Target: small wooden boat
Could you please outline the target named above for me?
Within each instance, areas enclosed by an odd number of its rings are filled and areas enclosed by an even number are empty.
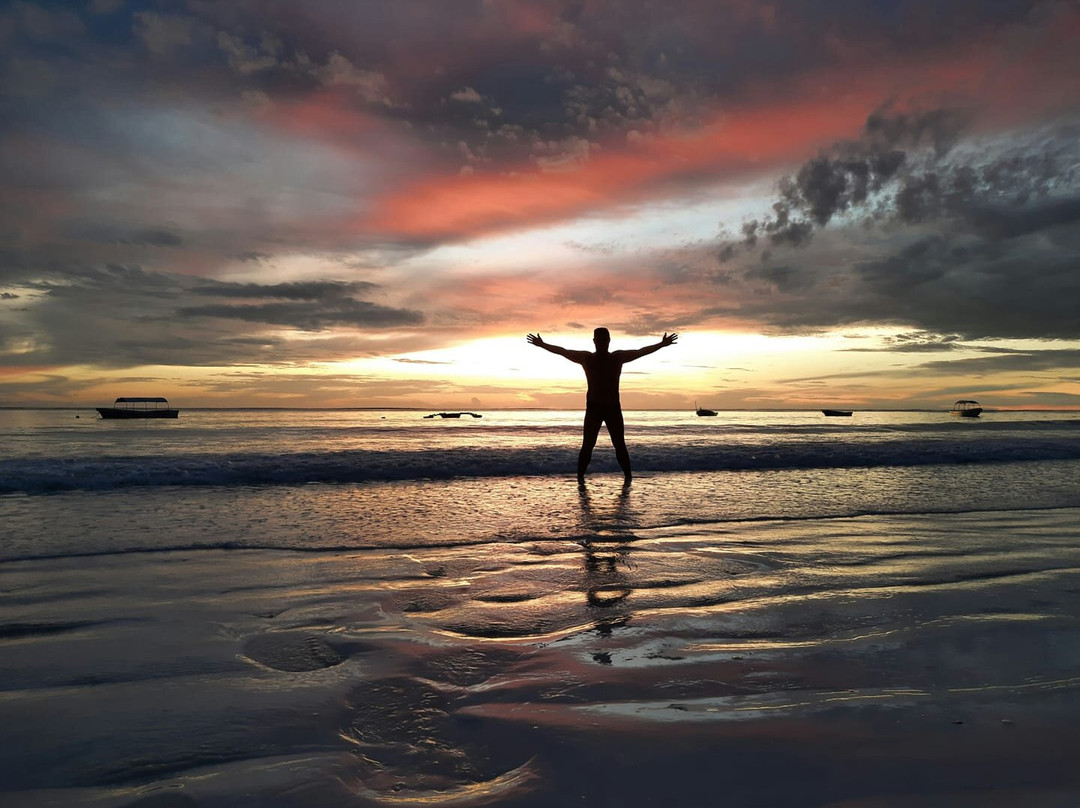
[[[825,416],[836,417],[853,416],[853,411],[849,410],[827,409],[822,409],[821,411]]]
[[[423,416],[426,419],[432,419],[437,417],[442,418],[459,419],[464,415],[468,415],[474,418],[483,418],[482,414],[471,412],[441,412]]]
[[[166,398],[159,397],[117,397],[112,407],[102,407],[96,408],[102,419],[118,419],[177,418],[179,410],[171,408]]]
[[[984,411],[977,401],[971,400],[957,400],[950,411],[950,414],[962,417],[977,417]]]

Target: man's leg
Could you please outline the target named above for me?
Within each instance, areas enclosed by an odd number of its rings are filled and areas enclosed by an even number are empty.
[[[579,454],[577,469],[578,478],[583,478],[591,459],[592,452],[596,442],[603,419],[601,415],[587,409],[584,417],[582,445]]]
[[[618,462],[624,474],[625,479],[629,481],[632,477],[630,458],[625,442],[624,434],[625,430],[621,409],[606,417],[607,427]]]

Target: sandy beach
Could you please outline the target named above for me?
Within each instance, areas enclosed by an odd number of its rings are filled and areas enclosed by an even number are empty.
[[[548,805],[928,806],[1071,806],[1080,803],[1080,779],[1072,760],[1080,739],[1080,513],[1075,509],[758,521],[636,529],[619,522],[621,492],[613,477],[592,485],[594,530],[582,539],[346,552],[202,549],[18,560],[5,563],[0,594],[0,723],[4,728],[0,799],[5,806],[112,806]]]

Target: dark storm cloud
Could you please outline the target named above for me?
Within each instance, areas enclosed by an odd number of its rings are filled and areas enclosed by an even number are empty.
[[[992,378],[1004,373],[1015,374],[1030,374],[1035,380],[1048,381],[1047,377],[1055,381],[1067,378],[1066,373],[1075,372],[1080,363],[1080,349],[1066,349],[1013,350],[993,347],[975,348],[993,355],[938,360],[921,363],[905,372],[919,376],[932,375],[958,379]],[[783,383],[823,382],[881,376],[897,376],[896,368],[888,368],[785,379]],[[994,390],[1025,389],[1030,385],[1031,381],[1009,384],[993,383]]]
[[[739,309],[787,331],[876,322],[964,337],[1080,338],[1080,272],[1080,151],[1075,124],[1060,124],[1007,140],[977,137],[958,143],[968,124],[967,114],[949,108],[906,113],[884,108],[869,117],[859,140],[838,143],[805,163],[797,172],[781,181],[772,215],[743,223],[740,240],[721,244],[715,255],[722,264],[741,260],[743,267],[713,273],[715,284],[747,290],[750,298]],[[894,345],[896,350],[943,350],[944,344]],[[838,238],[848,245],[846,252],[836,250]]]
[[[1076,273],[1080,251],[1053,248],[1035,237],[1004,243],[937,235],[918,240],[889,257],[855,265],[853,277],[861,291],[870,316],[909,322],[933,330],[954,331],[968,338],[994,336],[1066,339],[1080,337],[1080,310],[1072,303],[1080,297],[1080,274]],[[856,311],[863,301],[855,302]]]
[[[1006,372],[1050,373],[1055,374],[1080,368],[1080,349],[1052,349],[1027,351],[989,348],[985,350],[995,351],[995,355],[951,360],[943,360],[924,363],[919,366],[919,370],[937,373],[958,373],[977,376],[993,375]]]
[[[252,299],[257,298],[281,298],[291,300],[313,301],[318,300],[340,300],[360,292],[368,292],[376,288],[376,284],[368,282],[318,281],[294,282],[276,284],[232,283],[217,281],[208,281],[195,286],[192,291],[196,294],[213,296]]]
[[[372,291],[372,285],[360,282],[319,281],[278,284],[232,284],[150,271],[138,265],[72,265],[64,268],[54,264],[34,277],[32,269],[25,266],[18,287],[27,304],[5,324],[5,343],[11,347],[19,340],[31,340],[36,348],[0,355],[0,362],[16,366],[92,364],[105,367],[129,367],[141,365],[221,365],[255,363],[297,363],[373,353],[362,338],[370,331],[421,324],[422,316],[414,311],[381,305],[353,296]],[[313,333],[333,328],[346,330],[322,338],[297,341],[251,332],[258,323]],[[272,301],[253,304],[217,303],[222,297]]]
[[[965,347],[960,341],[961,337],[956,334],[940,334],[922,331],[897,334],[883,339],[884,348],[851,348],[843,350],[851,352],[869,352],[928,353],[949,352],[959,350]]]
[[[780,243],[791,228],[800,228],[799,236],[792,242],[797,245],[809,237],[808,224],[824,226],[836,215],[866,202],[871,193],[878,191],[902,169],[910,151],[929,150],[934,158],[942,158],[955,143],[969,116],[959,109],[936,109],[918,112],[903,112],[881,109],[868,116],[861,141],[837,144],[830,154],[823,154],[807,162],[794,177],[784,181],[776,219],[765,227],[774,243]],[[792,211],[808,216],[809,222],[789,221]]]
[[[967,214],[967,219],[971,229],[979,235],[994,239],[1013,238],[1027,234],[1067,225],[1073,225],[1080,221],[1080,195],[1068,198],[1043,201],[1024,207],[982,207],[974,206]]]
[[[722,243],[716,256],[723,262],[762,245],[799,247],[809,243],[813,235],[839,217],[866,225],[881,224],[919,225],[946,221],[953,227],[989,239],[1011,238],[1080,221],[1080,166],[1076,144],[1078,131],[1075,125],[1060,126],[1030,138],[1026,143],[1005,147],[995,144],[986,149],[954,149],[971,116],[962,109],[939,108],[918,112],[901,112],[886,107],[869,116],[859,140],[841,142],[806,162],[796,173],[782,179],[772,215],[742,223],[740,241]]]
[[[235,306],[223,305],[211,305],[184,307],[177,311],[183,316],[235,319],[243,321],[287,326],[306,331],[321,331],[337,326],[370,327],[387,327],[417,325],[424,321],[420,312],[386,307],[365,301],[360,301],[349,298],[340,298],[331,303],[319,302],[271,303]]]
[[[751,281],[761,280],[771,284],[781,292],[797,292],[807,288],[813,283],[813,278],[808,274],[790,266],[765,266],[761,267],[753,267],[744,274],[744,278]]]
[[[755,318],[764,325],[787,332],[807,332],[839,326],[884,324],[970,339],[1000,337],[1044,339],[1080,339],[1080,271],[1080,239],[1052,239],[1042,232],[1006,240],[987,240],[961,233],[912,234],[904,232],[890,237],[884,248],[870,232],[847,230],[843,251],[824,241],[789,256],[785,265],[752,265],[741,272],[720,273],[718,284],[739,301],[736,306],[703,308],[702,317],[737,314]],[[876,257],[852,260],[851,251],[880,254]]]

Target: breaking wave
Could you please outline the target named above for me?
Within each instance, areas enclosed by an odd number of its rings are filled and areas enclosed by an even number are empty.
[[[0,459],[0,492],[33,494],[75,490],[102,490],[146,486],[232,486],[378,482],[485,477],[572,475],[577,454],[573,444],[556,447],[453,447],[416,450],[349,450],[279,453],[183,453],[157,457],[129,456]],[[856,440],[737,442],[703,445],[631,444],[635,472],[748,471],[796,469],[858,468],[994,463],[1080,459],[1080,436],[1057,434],[1043,441],[1029,436],[984,437],[966,442],[925,437],[883,441]],[[618,470],[609,447],[600,445],[590,470],[601,472]]]

